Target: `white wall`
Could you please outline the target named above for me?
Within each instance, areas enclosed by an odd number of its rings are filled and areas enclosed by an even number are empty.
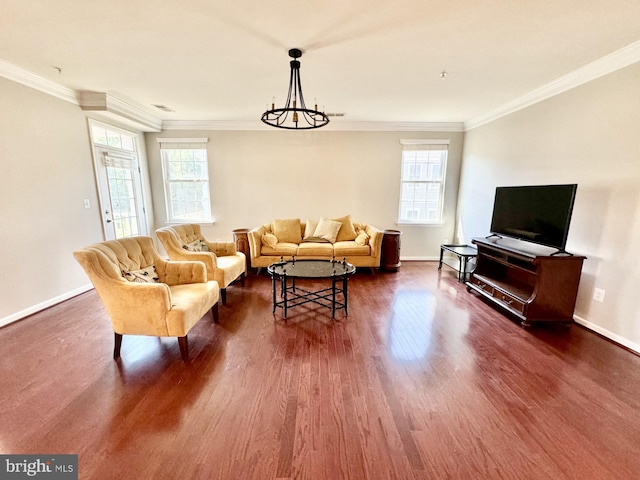
[[[489,231],[495,186],[510,185],[564,183],[579,183],[567,247],[567,251],[588,256],[584,265],[576,311],[578,321],[633,349],[640,351],[640,297],[637,293],[640,272],[637,255],[640,244],[640,87],[640,64],[636,64],[493,122],[466,132],[458,207],[457,238],[468,242],[473,236],[485,236]],[[592,299],[594,287],[606,290],[605,303],[595,303]]]
[[[302,218],[336,217],[351,214],[355,221],[370,223],[381,229],[403,229],[401,258],[437,258],[442,241],[453,237],[463,137],[462,132],[389,132],[283,131],[274,129],[270,131],[165,131],[160,134],[147,134],[147,148],[157,227],[164,226],[166,221],[158,137],[207,137],[214,221],[214,226],[203,226],[203,233],[211,239],[232,240],[232,230],[239,228],[252,228],[269,222],[275,218]],[[437,227],[397,226],[401,153],[400,138],[450,139],[446,189],[445,224]]]
[[[0,256],[2,267],[0,278],[0,326],[20,318],[86,290],[91,285],[88,278],[72,256],[73,250],[103,239],[87,119],[87,115],[76,105],[0,77],[0,223]],[[92,208],[84,209],[83,199],[89,199]]]

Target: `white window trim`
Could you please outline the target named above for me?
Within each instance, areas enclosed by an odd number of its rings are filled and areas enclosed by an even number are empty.
[[[448,153],[442,176],[442,185],[441,202],[439,215],[440,219],[433,221],[417,221],[413,222],[407,219],[401,219],[402,195],[402,184],[404,183],[402,177],[403,159],[402,152],[416,150],[449,150],[450,139],[401,139],[400,143],[402,146],[401,157],[400,188],[398,204],[397,225],[402,226],[435,227],[444,225],[444,202],[445,194],[446,174],[448,162]]]
[[[176,138],[160,137],[155,140],[160,144],[163,178],[165,202],[165,212],[167,216],[165,223],[165,225],[177,225],[184,224],[185,220],[171,218],[170,215],[171,210],[169,206],[166,171],[165,170],[166,167],[164,159],[162,155],[162,143],[171,144],[208,144],[208,137],[186,137]],[[212,216],[210,218],[200,219],[187,222],[190,223],[207,226],[215,224],[215,220]],[[209,176],[207,172],[207,181],[210,189],[211,185]],[[208,150],[207,153],[207,165],[209,165],[209,161]],[[213,216],[213,212],[210,205],[210,212]]]

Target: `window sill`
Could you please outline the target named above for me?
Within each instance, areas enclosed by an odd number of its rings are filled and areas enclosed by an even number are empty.
[[[176,220],[172,221],[167,221],[165,222],[165,226],[181,225],[188,224],[194,224],[204,226],[211,226],[215,225],[215,220],[199,220],[195,221],[183,220]]]
[[[441,227],[445,225],[445,222],[423,223],[403,222],[399,222],[395,225],[403,227]]]

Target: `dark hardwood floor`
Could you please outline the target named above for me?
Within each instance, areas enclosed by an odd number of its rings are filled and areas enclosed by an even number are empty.
[[[398,273],[358,274],[351,278],[349,316],[332,321],[324,310],[292,309],[287,322],[272,314],[270,277],[249,275],[245,287],[230,286],[227,305],[220,307],[220,324],[214,324],[209,313],[189,335],[191,364],[181,361],[177,340],[124,336],[121,361],[112,360],[113,334],[102,305],[93,291],[1,329],[0,449],[1,453],[79,453],[79,478],[84,479],[433,479],[617,479],[640,478],[640,358],[581,327],[548,326],[526,330],[465,290],[448,268],[439,273],[436,262],[404,262]]]

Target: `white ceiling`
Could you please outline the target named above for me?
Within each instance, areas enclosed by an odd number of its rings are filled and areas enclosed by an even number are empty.
[[[312,1],[290,0],[164,0],[155,2],[128,0],[58,0],[54,1],[0,0],[0,59],[75,91],[100,91],[136,105],[160,119],[257,122],[274,95],[278,106],[285,100],[289,76],[289,48],[302,48],[301,73],[303,91],[308,104],[316,97],[326,112],[347,114],[331,122],[469,122],[514,101],[582,67],[640,40],[640,0],[334,0]],[[164,113],[151,105],[162,103],[176,112]]]

